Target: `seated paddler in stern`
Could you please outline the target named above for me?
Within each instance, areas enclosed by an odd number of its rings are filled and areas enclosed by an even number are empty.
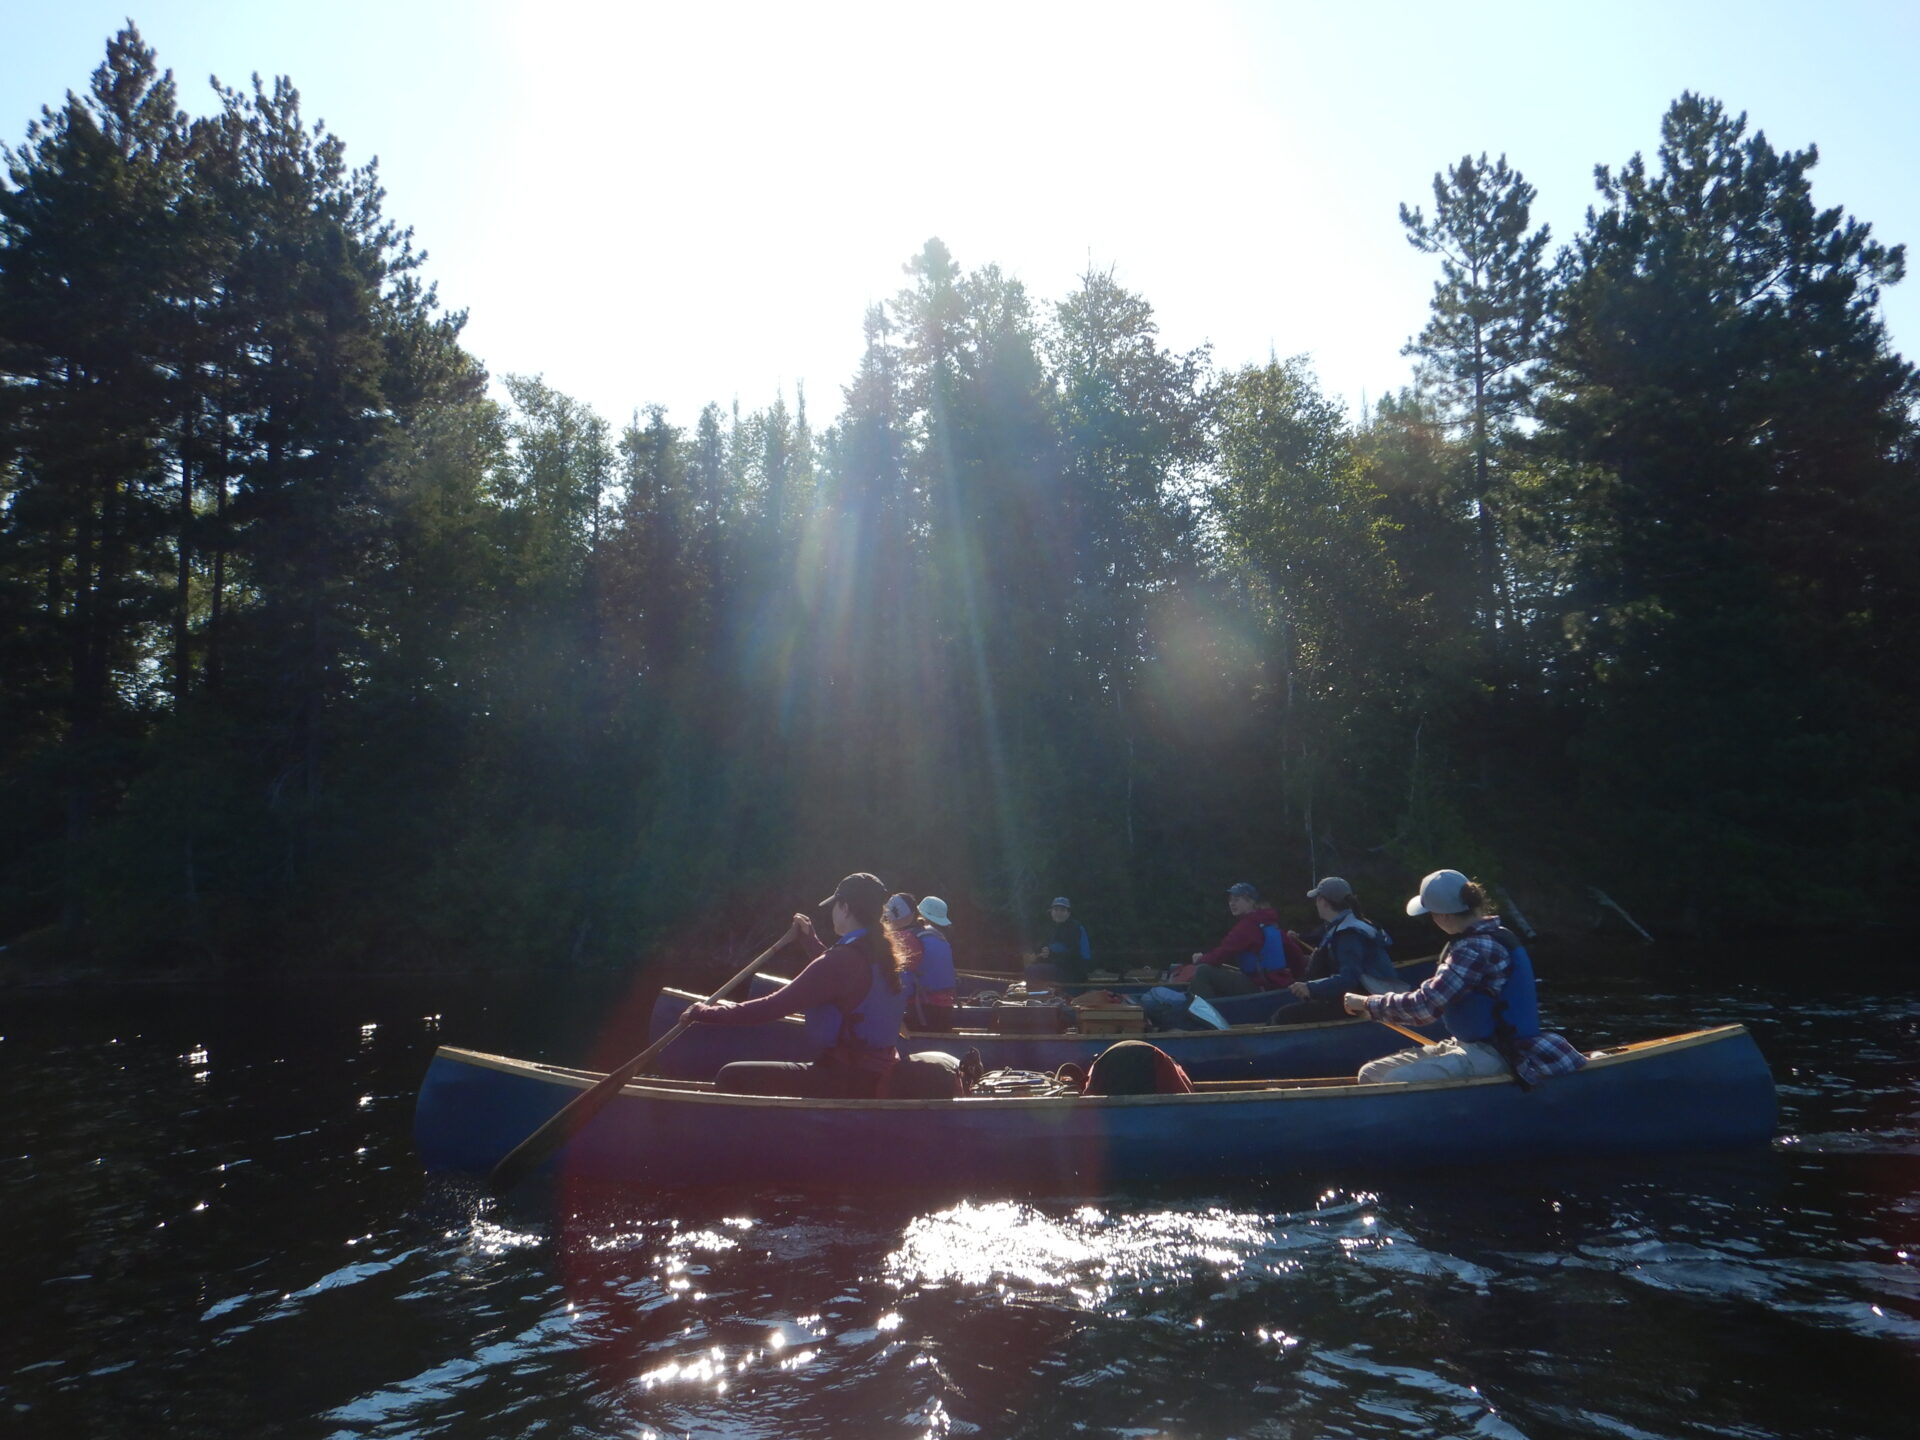
[[[1030,984],[1049,985],[1061,982],[1084,982],[1092,968],[1090,943],[1085,926],[1073,919],[1071,901],[1065,896],[1056,896],[1049,905],[1050,936],[1025,969],[1025,977]]]
[[[1352,886],[1342,878],[1329,876],[1307,892],[1323,924],[1320,940],[1305,964],[1305,978],[1290,985],[1289,1000],[1273,1016],[1275,1024],[1339,1018],[1343,1013],[1341,995],[1351,992],[1379,995],[1398,990],[1400,980],[1387,951],[1390,941],[1383,931],[1366,919]]]
[[[1219,946],[1208,952],[1195,952],[1192,957],[1194,969],[1188,983],[1188,996],[1205,999],[1250,994],[1258,990],[1284,988],[1294,980],[1288,967],[1288,940],[1276,912],[1262,901],[1259,891],[1250,882],[1238,882],[1228,889],[1228,908],[1235,922]]]
[[[1448,938],[1434,975],[1414,990],[1387,994],[1346,993],[1343,1004],[1349,1014],[1407,1025],[1442,1024],[1449,1034],[1443,1041],[1385,1056],[1360,1067],[1358,1078],[1362,1083],[1426,1081],[1512,1073],[1524,1087],[1581,1068],[1586,1058],[1560,1035],[1541,1032],[1532,963],[1521,941],[1488,912],[1484,889],[1457,870],[1440,870],[1427,875],[1406,908],[1410,916],[1428,915]]]
[[[825,1051],[810,1063],[762,1061],[734,1062],[720,1069],[714,1087],[722,1092],[826,1098],[868,1098],[883,1094],[898,1057],[896,1042],[908,1001],[900,957],[881,914],[889,894],[879,879],[865,872],[848,875],[820,905],[827,910],[837,941],[831,948],[821,946],[810,915],[795,913],[784,943],[798,942],[810,948],[814,957],[791,983],[773,994],[740,1004],[723,1001],[697,1004],[687,1012],[697,1024],[765,1024],[795,1013],[804,1013],[811,1029],[832,1037]]]

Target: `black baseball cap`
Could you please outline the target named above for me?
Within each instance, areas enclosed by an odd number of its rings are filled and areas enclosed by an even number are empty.
[[[818,903],[824,908],[840,900],[858,906],[863,900],[868,908],[877,909],[883,905],[889,894],[887,888],[879,878],[868,872],[857,872],[844,877],[829,896]]]

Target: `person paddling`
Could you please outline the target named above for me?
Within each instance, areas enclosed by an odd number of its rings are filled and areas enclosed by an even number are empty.
[[[1314,1018],[1334,1018],[1343,1013],[1340,997],[1347,991],[1379,995],[1398,989],[1398,976],[1387,953],[1388,939],[1380,929],[1365,918],[1354,890],[1343,878],[1329,876],[1307,892],[1323,922],[1322,938],[1306,962],[1304,979],[1295,981],[1289,988],[1290,1001],[1275,1016],[1276,1023],[1292,1023]]]
[[[1409,916],[1428,915],[1449,938],[1434,975],[1412,991],[1387,994],[1346,993],[1342,1004],[1349,1014],[1409,1025],[1443,1024],[1449,1038],[1369,1062],[1357,1072],[1361,1083],[1412,1082],[1513,1073],[1524,1087],[1583,1067],[1586,1058],[1559,1034],[1541,1032],[1532,963],[1522,943],[1487,911],[1484,889],[1457,870],[1440,870],[1427,875],[1406,908]]]
[[[695,1005],[687,1012],[697,1024],[764,1024],[798,1012],[830,1028],[836,1039],[811,1063],[764,1061],[733,1062],[722,1068],[715,1080],[716,1090],[733,1093],[865,1099],[882,1094],[898,1058],[896,1042],[907,1003],[900,958],[881,920],[887,889],[873,874],[861,872],[847,875],[822,903],[839,940],[830,948],[821,947],[810,915],[795,913],[784,943],[802,942],[815,956],[793,981],[774,994],[740,1004],[723,1001]]]

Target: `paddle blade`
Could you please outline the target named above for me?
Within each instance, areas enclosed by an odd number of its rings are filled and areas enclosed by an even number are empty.
[[[1230,1028],[1229,1022],[1204,998],[1194,997],[1189,1001],[1188,1011],[1191,1016],[1205,1025],[1218,1030],[1225,1030]]]
[[[495,1196],[502,1196],[547,1161],[637,1074],[643,1073],[647,1065],[692,1023],[691,1013],[686,1013],[661,1039],[571,1101],[507,1155],[492,1170],[487,1180]],[[718,1001],[730,990],[747,979],[787,941],[784,935],[707,998],[709,1003]]]
[[[488,1184],[496,1198],[508,1193],[556,1154],[621,1088],[632,1072],[624,1067],[622,1071],[608,1076],[567,1104],[498,1162],[488,1176]]]

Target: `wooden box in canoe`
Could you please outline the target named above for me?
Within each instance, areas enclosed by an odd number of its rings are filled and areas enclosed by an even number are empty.
[[[1145,1035],[1198,1079],[1260,1079],[1351,1074],[1367,1061],[1406,1047],[1409,1041],[1382,1025],[1368,1020],[1344,1019],[1282,1026],[1240,1026],[1227,1030],[1156,1031]],[[694,1025],[684,1032],[658,1057],[653,1071],[666,1078],[711,1081],[725,1063],[748,1060],[810,1061],[822,1053],[835,1038],[794,1017],[759,1025]],[[977,1049],[987,1070],[1009,1068],[1052,1072],[1065,1063],[1089,1064],[1098,1053],[1123,1036],[1115,1033],[1001,1033],[988,1030],[958,1030],[950,1032],[910,1032],[900,1040],[902,1054],[939,1049],[957,1055]],[[704,997],[668,987],[655,999],[648,1039],[657,1041],[670,1030],[686,1006]]]
[[[1776,1126],[1776,1097],[1769,1069],[1743,1026],[1724,1026],[1603,1051],[1583,1069],[1524,1091],[1507,1076],[1417,1084],[1360,1085],[1352,1080],[1201,1085],[1194,1094],[1109,1097],[969,1097],[941,1100],[820,1100],[729,1095],[700,1082],[633,1080],[574,1137],[555,1162],[566,1174],[667,1187],[750,1185],[841,1188],[903,1183],[981,1192],[1015,1187],[1094,1194],[1122,1185],[1251,1178],[1330,1166],[1426,1166],[1554,1156],[1726,1149],[1765,1144]],[[416,1145],[428,1170],[483,1173],[600,1075],[442,1046],[424,1079],[415,1114]],[[856,1174],[848,1157],[877,1157]]]
[[[1146,1017],[1140,1007],[1127,1005],[1111,1006],[1089,1006],[1077,1004],[1074,1007],[1077,1031],[1082,1035],[1139,1036],[1146,1031]]]

